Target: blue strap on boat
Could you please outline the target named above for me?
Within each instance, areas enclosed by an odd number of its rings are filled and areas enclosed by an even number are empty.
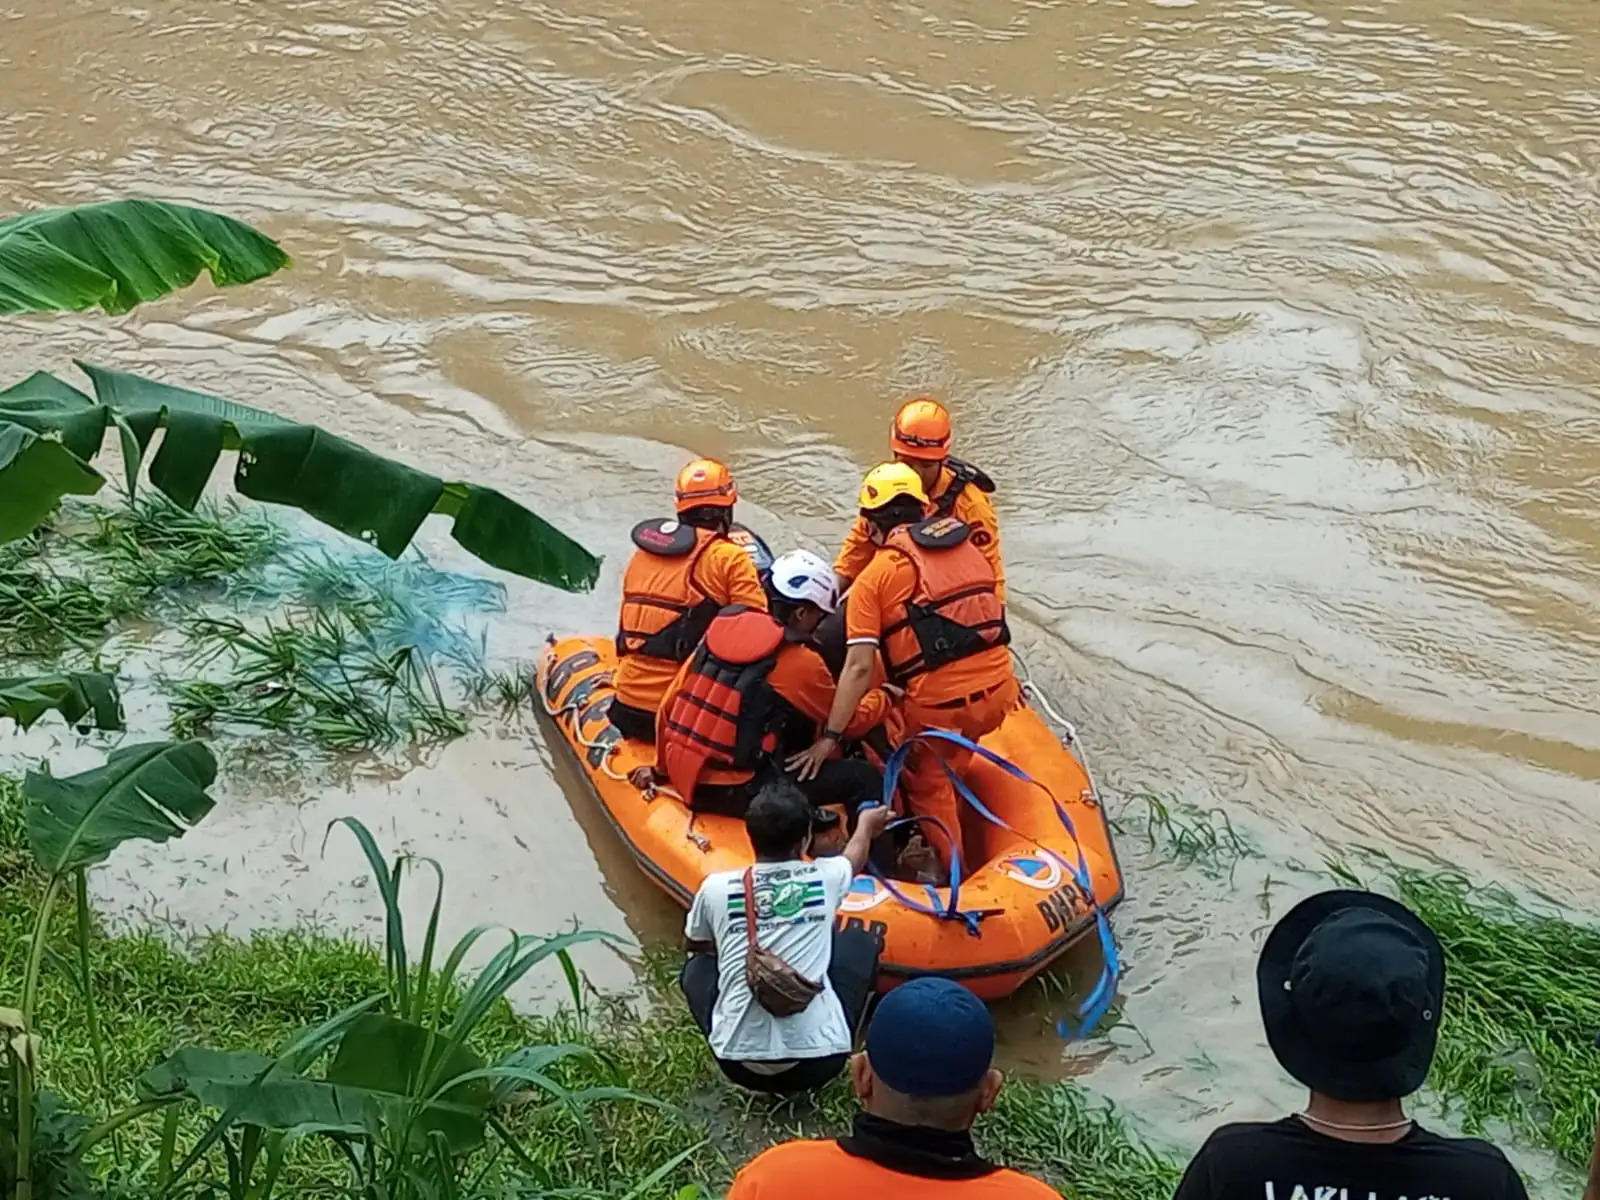
[[[917,815],[904,818],[894,824],[899,828],[902,823],[921,822],[929,824],[943,833],[951,846],[948,901],[941,905],[937,891],[930,885],[923,885],[930,899],[930,907],[913,901],[895,889],[893,882],[874,869],[875,874],[895,898],[908,907],[941,920],[961,921],[971,936],[981,937],[980,922],[987,913],[962,910],[959,904],[960,887],[963,875],[958,837],[935,817]],[[919,734],[907,740],[894,750],[886,761],[883,779],[882,803],[892,810],[895,789],[914,741],[925,735]]]
[[[1053,859],[1072,877],[1094,915],[1102,953],[1102,974],[1079,1008],[1076,1028],[1064,1017],[1057,1022],[1058,1033],[1069,1040],[1086,1036],[1099,1023],[1114,1002],[1120,975],[1120,959],[1107,915],[1095,896],[1087,861],[1070,816],[1051,790],[1015,764],[973,740],[952,731],[930,729],[919,732],[896,749],[884,769],[884,803],[889,803],[909,749],[916,740],[943,740],[982,757],[1020,781],[1039,787],[1049,796],[1056,815],[1072,841],[1077,857],[1076,866],[1048,847],[1039,846],[1040,851]],[[941,764],[958,795],[984,819],[1022,839],[1031,841],[985,805],[960,775],[941,758]],[[948,912],[937,914],[947,919],[967,919],[969,931],[979,934],[975,921],[957,910],[959,850],[952,838],[952,887]],[[916,911],[928,911],[918,905]]]
[[[870,863],[868,868],[871,874],[880,881],[892,897],[907,908],[941,920],[960,920],[972,936],[981,936],[980,921],[990,913],[982,911],[963,911],[956,906],[959,889],[959,863],[952,861],[951,896],[948,904],[941,901],[936,888],[929,884],[922,885],[928,897],[927,905],[907,895],[896,887],[895,882]],[[949,830],[934,817],[922,815],[909,815],[894,819],[886,827],[885,832],[918,824],[930,824],[949,837]]]

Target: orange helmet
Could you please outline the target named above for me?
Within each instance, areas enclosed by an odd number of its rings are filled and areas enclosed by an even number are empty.
[[[732,474],[724,464],[712,459],[695,459],[681,469],[676,480],[676,510],[680,513],[701,506],[732,507],[737,499],[737,491]]]
[[[948,457],[952,434],[951,420],[948,411],[934,399],[920,396],[903,405],[896,415],[891,434],[891,450],[893,454],[929,461],[941,461]]]

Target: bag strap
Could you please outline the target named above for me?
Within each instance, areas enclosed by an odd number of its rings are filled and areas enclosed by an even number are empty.
[[[743,886],[745,901],[747,955],[754,955],[759,949],[756,934],[756,910],[753,883],[753,865],[746,868],[743,877]]]

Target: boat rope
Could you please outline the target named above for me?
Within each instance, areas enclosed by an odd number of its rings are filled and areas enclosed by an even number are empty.
[[[981,937],[980,923],[986,916],[999,915],[997,910],[962,910],[959,906],[959,894],[962,871],[959,850],[948,828],[932,815],[911,814],[897,817],[886,826],[886,832],[919,824],[929,825],[943,833],[952,846],[948,901],[941,902],[937,889],[931,884],[921,884],[928,898],[927,904],[899,890],[894,880],[869,863],[869,869],[894,899],[907,908],[940,920],[960,921],[971,936]],[[898,772],[898,764],[892,756],[889,764]]]
[[[1021,688],[1034,704],[1062,729],[1066,742],[1076,744],[1078,740],[1076,725],[1057,711],[1046,694],[1030,679],[1023,679],[1021,683]]]
[[[1010,648],[1013,658],[1020,670],[1018,671],[1020,687],[1031,703],[1061,730],[1066,745],[1083,770],[1089,783],[1088,791],[1084,798],[1085,803],[1101,806],[1100,793],[1090,761],[1079,737],[1076,725],[1057,710],[1044,689],[1033,680],[1026,660],[1013,644]]]
[[[620,743],[620,739],[607,743],[585,737],[580,727],[578,719],[580,709],[577,704],[570,702],[557,708],[547,699],[543,688],[535,686],[534,690],[549,717],[558,724],[562,716],[570,716],[569,725],[573,741],[587,750],[602,750],[602,757],[596,768],[611,779],[627,782],[629,778],[611,767],[611,759]]]

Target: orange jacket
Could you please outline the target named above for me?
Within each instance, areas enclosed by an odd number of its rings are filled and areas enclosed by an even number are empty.
[[[904,677],[909,700],[922,704],[941,704],[996,687],[1014,677],[1007,648],[1009,634],[986,559],[969,542],[957,540],[948,550],[917,546],[912,530],[923,530],[925,541],[951,540],[960,525],[951,518],[934,518],[915,526],[897,529],[882,552],[876,555],[853,586],[846,607],[846,644],[876,644],[891,678]],[[908,604],[915,599],[957,624],[967,626],[987,646],[964,646],[966,652],[926,670],[922,668],[924,648],[909,620]]]
[[[811,646],[786,641],[777,652],[776,660],[766,678],[767,686],[802,715],[815,723],[819,730],[826,721],[834,697],[835,683],[820,655]],[[859,739],[894,715],[894,701],[884,689],[874,687],[866,693],[843,731],[847,739]],[[664,773],[666,766],[662,743],[671,707],[688,684],[693,665],[692,658],[677,673],[668,686],[658,713],[657,769]],[[751,770],[706,768],[698,782],[710,786],[731,786],[749,781],[754,774]]]
[[[944,510],[972,528],[971,540],[988,558],[996,577],[996,593],[1003,604],[1006,598],[1006,581],[997,518],[989,497],[975,482],[961,486],[952,500],[949,492],[956,482],[955,473],[947,465],[943,470],[928,509],[929,515]],[[842,589],[858,579],[879,548],[872,541],[868,522],[858,513],[833,565]]]
[[[968,1179],[940,1179],[903,1173],[846,1152],[836,1141],[797,1141],[778,1145],[762,1153],[740,1170],[727,1194],[727,1200],[814,1200],[819,1196],[851,1200],[1060,1200],[1059,1194],[1041,1181],[1006,1168]]]
[[[766,612],[767,600],[756,568],[747,551],[725,537],[672,522],[648,521],[636,527],[632,537],[637,548],[624,573],[618,639],[619,661],[614,678],[619,701],[645,711],[655,711],[680,664],[687,659],[717,611],[733,603]],[[677,643],[673,646],[651,645],[648,639]],[[658,539],[667,553],[652,548]]]

